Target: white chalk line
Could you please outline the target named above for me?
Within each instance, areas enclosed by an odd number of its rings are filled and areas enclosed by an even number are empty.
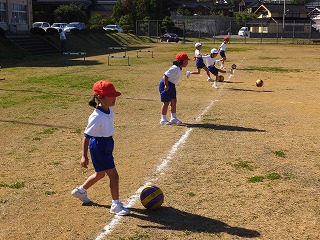
[[[173,145],[168,154],[161,162],[157,167],[155,172],[152,175],[145,183],[145,184],[136,190],[135,194],[128,198],[125,202],[127,202],[126,207],[129,208],[135,205],[140,198],[140,194],[143,189],[148,186],[153,184],[151,182],[156,182],[164,172],[165,169],[173,158],[176,153],[184,144],[188,138],[189,135],[194,128],[190,127],[185,132],[179,140]],[[96,240],[102,240],[106,236],[111,233],[114,228],[119,224],[120,224],[121,220],[124,216],[115,215],[112,219],[109,224],[104,227],[102,232],[97,236]],[[211,102],[201,113],[195,120],[195,123],[199,123],[203,116],[203,115],[207,113],[211,108],[215,102],[220,101],[216,99]],[[222,87],[218,89],[218,93],[216,97],[217,99],[221,94],[221,88],[222,90],[227,82],[223,82]],[[227,80],[228,82],[234,74],[230,74]]]

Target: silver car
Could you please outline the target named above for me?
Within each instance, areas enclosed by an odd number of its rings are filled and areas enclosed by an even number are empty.
[[[86,25],[84,23],[80,22],[72,22],[68,24],[64,29],[64,31],[67,33],[71,33],[69,32],[73,29],[83,30],[86,29]]]

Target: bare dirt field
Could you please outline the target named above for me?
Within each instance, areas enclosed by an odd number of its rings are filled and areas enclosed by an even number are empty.
[[[154,59],[148,53],[140,54],[138,59],[135,51],[129,52],[132,66],[125,66],[123,59],[114,59],[112,66],[107,66],[107,55],[88,57],[86,65],[80,60],[65,66],[55,66],[47,60],[10,68],[3,68],[0,74],[5,80],[0,81],[1,112],[0,117],[1,142],[0,165],[0,239],[109,239],[113,240],[244,239],[282,240],[287,239],[319,240],[320,204],[320,123],[319,119],[320,107],[320,45],[228,44],[226,68],[234,62],[238,66],[233,75],[225,74],[225,82],[219,83],[219,89],[213,89],[202,72],[187,79],[185,75],[186,70],[195,70],[195,63],[190,60],[177,86],[178,99],[177,114],[184,123],[180,126],[159,126],[160,106],[158,84],[163,74],[171,65],[177,51],[184,51],[193,58],[194,44],[162,44],[149,45],[154,52]],[[89,189],[88,193],[94,204],[86,206],[71,196],[71,190],[82,183],[94,171],[91,164],[88,170],[80,168],[82,134],[92,109],[87,104],[92,94],[92,84],[99,79],[110,79],[122,94],[118,99],[115,108],[115,159],[120,178],[121,199],[126,205],[130,202],[131,216],[117,217],[109,213],[111,198],[106,178]],[[137,197],[138,190],[148,182],[159,186],[165,194],[165,202],[158,211],[145,210]],[[217,48],[220,44],[204,43],[202,53],[208,53],[213,46]],[[264,80],[264,87],[255,87],[255,81],[260,78]]]

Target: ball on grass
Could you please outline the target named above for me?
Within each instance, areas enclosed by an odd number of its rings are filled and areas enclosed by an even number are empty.
[[[231,68],[234,69],[238,68],[237,67],[237,65],[236,64],[232,64]]]
[[[164,201],[164,195],[162,191],[159,187],[155,186],[146,186],[142,191],[140,195],[140,199],[143,206],[147,209],[155,210],[160,208]]]
[[[264,84],[263,80],[259,79],[256,81],[256,86],[258,87],[262,87]]]

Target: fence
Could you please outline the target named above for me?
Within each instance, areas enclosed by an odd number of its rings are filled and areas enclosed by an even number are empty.
[[[320,38],[320,29],[317,30],[312,20],[294,21],[287,20],[283,21],[276,20],[272,18],[262,19],[257,19],[246,23],[241,26],[236,23],[233,18],[221,16],[172,16],[171,18],[175,25],[175,27],[180,29],[180,32],[175,32],[182,38],[196,38],[200,41],[205,38],[214,38],[225,35],[238,35],[238,31],[242,26],[246,26],[250,28],[250,38],[240,37],[238,41],[248,42],[246,41],[255,42],[279,42],[284,39],[295,42],[301,39],[311,40]],[[144,35],[152,37],[156,36],[157,37],[161,35],[161,30],[162,20],[152,20],[148,21],[138,20],[136,26],[136,33],[139,35]]]

